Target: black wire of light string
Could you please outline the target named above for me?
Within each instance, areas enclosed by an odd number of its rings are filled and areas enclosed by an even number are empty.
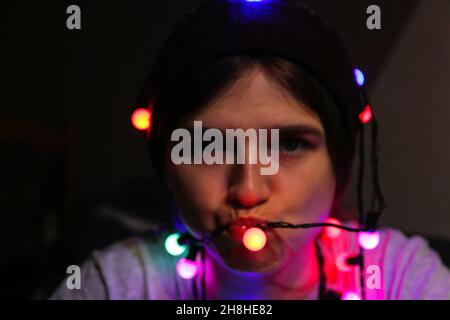
[[[381,191],[380,183],[379,178],[379,155],[378,132],[378,122],[374,117],[372,125],[372,156],[371,160],[372,178],[374,190],[372,201],[372,210],[376,211],[380,213],[386,208],[385,201]],[[378,199],[378,208],[376,208],[376,202]]]
[[[351,227],[344,225],[326,222],[320,223],[314,223],[294,224],[286,222],[269,222],[265,223],[258,223],[254,226],[263,229],[271,228],[273,229],[278,228],[301,229],[305,229],[319,227],[333,227],[341,229],[352,232],[357,232],[370,231],[365,228],[357,228]]]
[[[198,295],[198,291],[196,281],[197,277],[194,277],[192,283],[192,288],[193,296],[194,300],[199,300]]]
[[[201,246],[199,249],[200,258],[202,267],[201,271],[200,284],[200,291],[201,295],[199,296],[197,280],[198,277],[194,277],[192,283],[192,288],[193,296],[194,300],[200,300],[204,301],[207,299],[206,294],[206,268],[205,264],[206,260],[205,255],[206,255],[204,246]]]
[[[202,292],[202,299],[203,301],[207,299],[206,294],[206,264],[205,266],[206,259],[206,255],[205,248],[202,248],[200,252],[201,256],[202,266],[201,288]]]
[[[372,232],[377,226],[377,221],[382,212],[386,207],[383,195],[382,195],[379,178],[379,156],[378,133],[378,123],[374,115],[371,107],[372,116],[371,123],[372,127],[371,136],[371,157],[370,162],[372,183],[373,185],[371,207],[370,215],[376,215],[368,217],[365,213],[364,210],[363,189],[365,157],[365,145],[364,124],[361,125],[360,144],[359,152],[360,160],[357,191],[358,195],[358,204],[359,222],[361,227],[362,226]],[[365,300],[364,272],[364,249],[360,246],[359,254],[360,280],[362,299]],[[370,105],[364,92],[363,95],[363,99],[370,107]],[[371,219],[370,223],[367,219]]]
[[[359,232],[370,231],[369,229],[364,227],[356,228],[334,223],[326,222],[317,223],[313,223],[293,224],[288,222],[281,221],[277,222],[257,223],[253,226],[260,228],[264,230],[268,228],[273,228],[271,229],[279,228],[302,229],[306,229],[320,227],[333,227],[344,230],[352,232]],[[192,243],[196,243],[200,245],[208,244],[217,236],[228,228],[230,224],[225,224],[214,231],[214,232],[199,239],[190,238],[185,244]]]
[[[364,204],[363,195],[364,170],[365,158],[365,149],[364,145],[365,143],[364,124],[361,124],[359,140],[359,164],[357,186],[357,194],[358,216],[359,226],[365,226]],[[364,279],[363,273],[364,267],[364,250],[360,245],[359,250],[359,257],[358,262],[360,270],[360,278],[361,296],[362,300],[365,300]]]
[[[339,224],[327,222],[317,223],[312,223],[294,224],[286,222],[281,221],[277,222],[257,223],[253,226],[264,230],[269,228],[273,229],[277,228],[300,229],[306,229],[320,227],[332,227],[352,232],[363,232],[370,231],[368,228],[362,227],[357,228]],[[182,244],[186,245],[191,244],[202,246],[211,242],[217,236],[228,228],[230,224],[225,224],[214,231],[210,234],[205,236],[200,239],[197,239],[191,236],[191,237],[186,238]]]
[[[326,276],[324,268],[324,259],[321,248],[318,242],[319,241],[315,241],[315,247],[318,265],[319,275],[319,289],[318,296],[319,300],[324,300],[325,298],[327,289],[326,286],[327,281],[326,280]]]

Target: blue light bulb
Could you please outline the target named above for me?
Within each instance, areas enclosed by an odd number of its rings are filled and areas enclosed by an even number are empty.
[[[361,88],[364,85],[365,81],[365,77],[363,73],[360,69],[355,68],[354,71],[354,72],[355,79],[357,83]]]

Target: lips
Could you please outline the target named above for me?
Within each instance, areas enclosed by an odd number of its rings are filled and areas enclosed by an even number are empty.
[[[246,231],[251,228],[254,227],[259,224],[262,224],[266,221],[252,217],[239,217],[231,222],[228,227],[227,231],[229,234],[234,240],[239,242],[242,241],[243,236]]]
[[[271,229],[264,230],[267,237],[267,242],[263,249],[256,252],[250,250],[245,247],[242,240],[244,234],[247,230],[260,224],[264,225],[268,221],[252,217],[239,217],[228,224],[224,232],[214,239],[214,246],[226,265],[232,269],[247,272],[267,272],[275,269],[283,260],[285,253],[285,248],[279,235]]]

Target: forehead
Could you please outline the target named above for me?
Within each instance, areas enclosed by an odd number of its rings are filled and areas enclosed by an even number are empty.
[[[319,116],[306,105],[296,99],[286,90],[272,80],[263,72],[259,70],[253,70],[242,77],[231,86],[223,91],[218,98],[214,100],[195,116],[193,120],[201,120],[205,126],[217,128],[272,128],[278,126],[285,126],[303,124],[313,126],[323,132],[323,128]]]

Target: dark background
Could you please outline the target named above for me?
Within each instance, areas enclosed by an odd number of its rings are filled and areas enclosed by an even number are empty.
[[[44,2],[26,1],[4,4],[1,9],[2,95],[0,101],[0,205],[2,298],[46,298],[65,274],[67,265],[81,263],[90,251],[168,220],[170,216],[166,193],[155,177],[150,164],[143,134],[132,128],[130,121],[134,100],[151,66],[157,50],[178,19],[191,8],[197,1],[163,0],[157,1],[108,1]],[[449,135],[450,63],[450,2],[443,0],[394,0],[376,1],[354,0],[310,0],[304,2],[340,33],[351,54],[354,63],[366,73],[368,91],[380,124],[381,164],[381,182],[388,206],[381,223],[400,229],[409,234],[419,234],[427,238],[449,265],[450,217],[450,149],[447,139]],[[371,4],[378,4],[382,11],[382,30],[366,29],[366,8]],[[81,7],[82,30],[67,30],[66,25],[66,9],[71,3]],[[354,186],[345,201],[349,211],[354,209]]]

